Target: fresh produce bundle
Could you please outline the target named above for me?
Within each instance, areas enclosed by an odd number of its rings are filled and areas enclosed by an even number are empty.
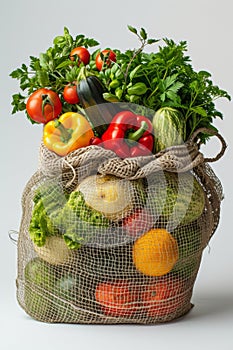
[[[92,49],[100,44],[82,34],[72,37],[66,27],[63,35],[55,38],[52,46],[38,57],[30,57],[30,62],[13,71],[10,76],[18,80],[21,91],[12,97],[13,114],[24,111],[30,122],[43,125],[38,169],[28,182],[22,197],[23,210],[18,243],[17,299],[22,308],[35,319],[46,322],[115,324],[120,323],[142,323],[146,324],[170,321],[187,313],[192,307],[191,298],[203,251],[218,226],[221,201],[223,197],[221,184],[208,163],[222,157],[226,147],[225,141],[213,124],[214,118],[223,116],[214,103],[217,98],[230,98],[227,92],[214,85],[209,72],[193,70],[190,58],[186,55],[187,43],[183,41],[177,44],[171,39],[149,39],[146,30],[128,26],[129,30],[138,37],[140,44],[138,49],[122,51],[118,49],[108,48]],[[205,158],[199,148],[213,136],[218,136],[223,148],[215,158]],[[145,46],[156,48],[150,53],[145,52]]]

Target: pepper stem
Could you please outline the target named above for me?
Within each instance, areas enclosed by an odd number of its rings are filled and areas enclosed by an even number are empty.
[[[147,125],[146,121],[142,121],[141,124],[140,128],[138,129],[134,132],[129,133],[127,137],[128,139],[133,141],[137,141],[141,138],[144,133],[148,128],[148,123]]]
[[[61,138],[64,143],[66,143],[70,140],[71,136],[73,130],[69,129],[66,129],[64,126],[59,120],[55,119],[54,121],[54,125],[61,133]]]

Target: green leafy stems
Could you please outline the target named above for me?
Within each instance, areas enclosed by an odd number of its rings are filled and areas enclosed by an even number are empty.
[[[70,35],[68,28],[64,28],[64,34],[55,38],[51,47],[45,52],[36,57],[30,56],[30,62],[29,67],[25,64],[11,73],[11,77],[19,80],[20,92],[12,96],[13,114],[19,111],[26,111],[26,100],[31,93],[42,87],[51,89],[58,93],[62,101],[63,108],[62,112],[71,111],[80,111],[82,106],[78,104],[70,105],[63,98],[63,92],[65,85],[71,82],[77,82],[85,75],[96,75],[101,81],[105,88],[104,99],[111,102],[129,102],[146,107],[154,111],[167,106],[175,108],[180,111],[186,125],[185,140],[199,127],[216,129],[213,124],[213,119],[217,117],[223,118],[222,113],[216,109],[215,101],[219,98],[231,99],[229,94],[224,90],[213,84],[210,73],[205,71],[195,71],[187,54],[187,41],[176,43],[171,39],[166,38],[160,39],[149,38],[144,27],[139,30],[128,24],[129,31],[137,37],[140,43],[139,48],[123,52],[119,49],[109,48],[116,53],[116,62],[110,62],[105,55],[105,63],[100,71],[96,68],[95,61],[96,55],[103,49],[97,48],[91,53],[90,61],[86,66],[76,58],[73,62],[70,58],[71,50],[79,46],[87,48],[92,48],[100,44],[94,39],[86,38],[82,33],[74,38]],[[158,47],[152,52],[144,52],[145,48],[154,44]],[[201,141],[205,142],[209,135],[200,134]]]

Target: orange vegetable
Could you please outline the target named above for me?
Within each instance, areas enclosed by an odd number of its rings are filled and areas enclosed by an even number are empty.
[[[94,134],[90,124],[81,114],[72,112],[68,112],[63,114],[60,118],[49,122],[45,125],[43,135],[43,141],[46,147],[50,150],[61,156],[64,156],[73,151],[79,148],[84,147],[90,145],[90,141],[94,136]]]
[[[142,235],[134,244],[133,249],[133,260],[136,268],[141,272],[146,275],[151,276],[161,276],[166,274],[171,271],[178,259],[179,255],[178,245],[176,240],[167,230],[163,229],[151,229],[151,230]]]
[[[122,281],[118,280],[120,281],[102,283],[98,284],[96,288],[95,295],[96,301],[100,304],[104,314],[115,317],[119,316],[124,317],[130,316],[136,312],[138,306],[136,302],[138,298],[137,294],[126,281]]]
[[[175,279],[170,276],[169,278],[161,277],[161,279],[155,281],[147,285],[143,285],[141,294],[140,299],[143,304],[145,311],[149,317],[159,317],[169,315],[175,312],[184,305],[186,296],[184,292],[185,288],[184,282],[176,278]]]

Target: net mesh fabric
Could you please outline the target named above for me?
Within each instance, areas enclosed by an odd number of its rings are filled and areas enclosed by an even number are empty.
[[[39,167],[26,186],[22,199],[23,212],[18,243],[18,259],[17,298],[22,308],[35,319],[46,322],[110,324],[127,323],[146,324],[171,321],[187,313],[192,307],[191,298],[203,251],[218,226],[222,188],[220,182],[199,151],[197,145],[191,142],[181,146],[172,147],[152,156],[120,160],[113,152],[96,146],[92,146],[77,150],[62,158],[51,152],[41,145]],[[59,222],[59,212],[46,207],[46,200],[43,204],[53,225],[46,240],[51,239],[51,248],[47,242],[46,249],[37,247],[31,236],[29,231],[35,206],[35,195],[41,186],[50,187],[52,202],[63,208],[66,204],[70,194],[77,189],[81,189],[85,195],[74,199],[80,203],[79,212],[65,211],[65,222]],[[105,209],[106,215],[96,215],[93,225],[93,207],[99,214],[99,203],[94,203],[93,191],[96,187],[97,178],[106,177],[117,179],[109,184],[107,195],[111,197],[116,191],[120,190],[119,208],[111,213],[111,207],[107,204]],[[153,229],[169,232],[169,239],[161,241],[145,240],[145,261],[150,255],[155,244],[160,259],[165,265],[173,264],[171,268],[156,275],[150,270],[154,261],[144,262],[142,257],[137,263],[138,253],[143,257],[143,250],[140,238]],[[174,261],[170,247],[176,242],[179,256]],[[147,214],[135,216],[133,225],[124,220],[134,215],[135,211],[139,213],[146,212]],[[81,243],[77,249],[70,249],[64,242],[64,235],[67,242],[74,244]],[[58,253],[53,256],[50,250],[55,246]],[[94,180],[81,186],[90,176]],[[83,204],[85,199],[90,202],[87,206]],[[160,265],[155,268],[160,272]]]

